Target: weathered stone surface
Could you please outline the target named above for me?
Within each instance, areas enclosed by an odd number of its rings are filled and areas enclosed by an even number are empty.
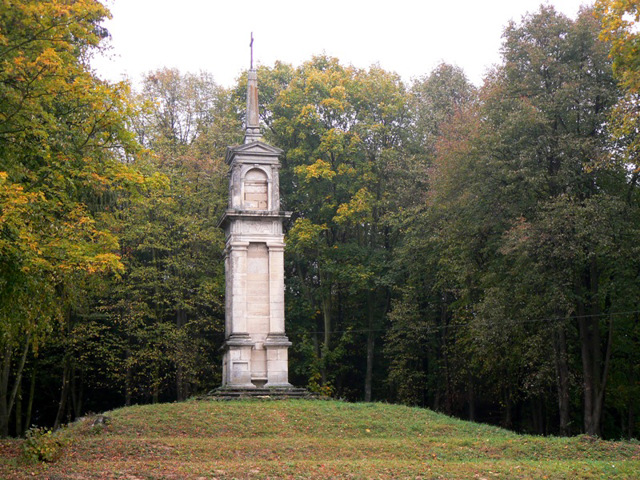
[[[226,310],[222,389],[259,390],[265,387],[275,387],[280,390],[292,388],[288,381],[288,349],[291,344],[285,335],[284,308],[284,239],[282,223],[291,214],[280,211],[279,186],[279,156],[283,151],[261,142],[257,111],[257,75],[251,70],[249,78],[246,131],[244,145],[228,148],[226,160],[230,167],[229,206],[219,223],[226,233],[225,263],[226,285]]]

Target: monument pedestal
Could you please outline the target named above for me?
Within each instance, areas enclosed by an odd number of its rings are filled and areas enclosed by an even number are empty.
[[[253,346],[253,342],[248,333],[241,334],[237,333],[230,336],[225,342],[223,346],[224,353],[223,360],[223,385],[228,385],[237,388],[257,388],[252,382],[251,373],[251,359]]]
[[[292,386],[288,381],[288,349],[292,344],[284,334],[270,334],[264,344],[267,354],[267,382],[265,386],[268,388],[291,388]]]
[[[290,387],[286,388],[256,388],[250,389],[234,388],[226,386],[222,386],[208,393],[205,398],[215,400],[238,400],[249,399],[272,400],[295,399],[324,399],[325,397],[317,394],[311,393],[307,390],[303,388]]]

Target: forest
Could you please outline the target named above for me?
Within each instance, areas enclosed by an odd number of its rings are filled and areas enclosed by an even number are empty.
[[[608,438],[637,438],[640,419],[640,88],[639,0],[598,0],[571,20],[548,5],[504,26],[501,63],[489,72],[481,86],[472,85],[461,68],[444,63],[410,83],[376,64],[363,70],[322,54],[296,66],[280,62],[258,68],[260,115],[265,141],[282,149],[281,193],[284,209],[294,213],[286,226],[286,327],[290,341],[290,382],[347,401],[386,401],[426,407],[458,417],[543,435],[596,435]],[[89,65],[110,35],[101,24],[110,12],[97,0],[13,0],[0,2],[0,436],[21,435],[33,424],[57,428],[83,415],[132,404],[181,401],[207,392],[220,385],[224,316],[224,234],[216,225],[228,202],[226,147],[242,142],[247,72],[230,88],[221,87],[208,72],[188,73],[166,68],[147,73],[138,86],[102,81]]]

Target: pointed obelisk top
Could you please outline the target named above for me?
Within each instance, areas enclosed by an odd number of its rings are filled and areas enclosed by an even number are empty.
[[[253,45],[254,41],[253,32],[251,32],[250,49],[251,54],[250,59],[250,70],[252,70],[254,69],[253,64]]]
[[[251,43],[250,41],[251,57],[250,69],[248,73],[247,108],[246,113],[246,120],[244,144],[260,140],[261,136],[259,122],[258,90],[257,81],[257,72],[253,66],[253,41],[254,43],[253,33],[251,33]]]

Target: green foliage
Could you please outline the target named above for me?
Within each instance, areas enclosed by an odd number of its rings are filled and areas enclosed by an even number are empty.
[[[346,352],[352,339],[343,333],[350,328],[364,325],[372,331],[379,329],[388,308],[389,287],[388,266],[394,240],[388,227],[388,217],[397,207],[393,193],[396,175],[405,161],[404,142],[406,138],[408,99],[405,87],[397,76],[373,66],[367,71],[341,65],[337,59],[322,56],[315,58],[296,69],[279,63],[272,69],[263,68],[258,72],[261,87],[266,84],[266,95],[261,95],[261,117],[268,127],[265,138],[286,151],[281,172],[281,189],[284,208],[294,210],[293,223],[287,235],[287,304],[292,306],[287,313],[290,324],[309,333],[313,339],[315,360],[302,360],[308,365],[320,365],[321,383],[332,382],[339,395],[359,395],[345,385],[354,383],[348,376],[363,377],[355,368],[348,369],[338,352]],[[367,356],[369,373],[375,355]],[[371,384],[371,373],[365,374],[365,384]],[[309,379],[314,373],[310,369],[305,376]],[[243,94],[241,82],[237,93]]]
[[[414,81],[411,90],[410,110],[411,116],[415,123],[415,128],[411,130],[415,136],[412,140],[413,146],[416,150],[430,156],[435,153],[435,146],[442,133],[442,128],[451,121],[452,117],[472,104],[475,98],[476,90],[466,77],[461,68],[442,63],[429,74]]]
[[[334,393],[334,388],[331,384],[331,382],[322,382],[322,376],[320,372],[316,371],[317,372],[312,373],[306,388],[311,392],[319,394],[327,397],[331,397]]]
[[[294,212],[287,230],[286,283],[287,332],[293,340],[290,367],[293,382],[339,398],[397,400],[539,433],[637,435],[640,383],[638,335],[639,208],[637,154],[637,1],[598,0],[595,13],[585,8],[572,20],[546,6],[505,27],[501,62],[476,90],[460,69],[444,64],[407,86],[396,75],[376,66],[363,70],[322,55],[295,67],[282,63],[259,68],[260,114],[266,141],[284,149],[280,179],[283,209]],[[49,411],[57,400],[56,426],[90,408],[102,410],[113,404],[183,399],[219,384],[224,312],[223,236],[215,221],[227,205],[225,149],[241,140],[247,76],[230,91],[218,86],[210,75],[163,69],[148,73],[136,94],[125,84],[107,84],[94,77],[86,65],[107,34],[100,23],[109,13],[98,1],[24,0],[0,4],[0,352],[0,434],[21,431],[32,410]],[[358,422],[342,430],[374,436],[390,429],[358,413]],[[598,451],[586,436],[570,446],[569,451]],[[33,441],[43,443],[51,436],[33,431]],[[135,444],[130,450],[137,456],[145,447]],[[593,473],[582,463],[573,471]],[[530,452],[516,462],[538,458]],[[31,373],[30,391],[22,373]],[[55,401],[40,391],[55,391]],[[548,471],[564,471],[553,463]]]
[[[637,196],[634,179],[620,164],[601,169],[601,161],[613,148],[605,131],[609,113],[619,96],[607,56],[608,45],[598,40],[598,25],[590,10],[584,10],[573,21],[544,6],[505,28],[503,51],[504,63],[488,77],[476,100],[449,92],[441,76],[455,74],[443,67],[424,80],[420,91],[427,105],[441,105],[441,111],[421,121],[423,144],[433,149],[426,204],[407,211],[402,224],[403,237],[394,257],[406,281],[389,317],[386,351],[391,361],[389,379],[398,398],[408,403],[429,404],[448,412],[465,412],[474,419],[476,403],[490,402],[499,407],[504,425],[513,426],[513,408],[553,409],[563,434],[581,422],[588,433],[598,433],[605,395],[614,380],[609,376],[612,355],[621,355],[633,364],[635,356],[619,335],[635,325],[634,313],[637,283],[632,277],[637,270]],[[582,402],[582,416],[571,408]],[[451,106],[435,101],[450,98]],[[461,106],[457,99],[468,98]]]
[[[610,46],[610,57],[613,62],[613,70],[624,93],[611,113],[609,127],[615,147],[610,154],[602,159],[601,164],[618,167],[626,165],[633,166],[631,182],[635,186],[640,175],[640,164],[638,160],[640,151],[640,139],[637,133],[640,120],[640,112],[638,108],[638,95],[640,91],[640,64],[638,52],[638,44],[640,37],[638,32],[639,12],[639,5],[637,0],[597,0],[595,4],[595,12],[601,23],[600,38]]]
[[[63,438],[61,431],[53,432],[52,430],[40,427],[32,427],[26,432],[25,439],[22,445],[22,456],[25,461],[31,463],[44,462],[49,463],[57,461],[63,453],[63,450],[68,441]]]
[[[444,264],[454,276],[458,306],[452,313],[468,323],[467,338],[456,345],[462,355],[470,357],[473,375],[488,380],[494,396],[501,399],[505,411],[504,425],[509,425],[511,404],[535,400],[575,368],[584,381],[583,418],[586,431],[597,434],[612,342],[605,340],[611,326],[605,319],[610,312],[627,311],[618,294],[628,283],[634,247],[626,239],[635,238],[636,226],[624,220],[637,205],[626,203],[624,170],[600,171],[593,167],[608,147],[604,128],[608,112],[618,96],[604,45],[597,40],[597,26],[590,11],[583,11],[574,22],[546,7],[507,27],[503,46],[504,66],[498,69],[482,90],[482,102],[457,125],[452,123],[453,134],[441,144],[433,180],[432,210],[438,224],[438,242],[446,251]],[[574,386],[566,380],[556,385],[560,398],[568,399]],[[579,343],[580,347],[559,343],[558,337]],[[568,366],[567,362],[575,354],[577,363]],[[566,416],[567,399],[559,413]]]
[[[28,352],[37,352],[53,333],[58,322],[63,325],[97,276],[121,275],[123,267],[117,252],[118,240],[111,228],[112,212],[105,208],[106,200],[121,191],[134,190],[143,180],[141,175],[121,160],[136,153],[137,145],[125,122],[132,112],[126,84],[108,84],[95,77],[88,66],[88,60],[106,34],[100,23],[110,14],[102,4],[94,0],[82,0],[75,2],[22,0],[17,2],[3,2],[0,7],[0,179],[2,192],[0,198],[0,347],[4,353],[2,370],[9,373],[0,382],[0,435],[8,434],[8,418],[13,408]]]
[[[401,207],[390,222],[400,233],[399,245],[392,258],[397,295],[389,314],[390,326],[386,333],[385,355],[390,359],[388,380],[397,399],[407,404],[430,405],[450,413],[454,411],[454,392],[459,385],[453,374],[456,370],[451,351],[455,343],[457,329],[449,309],[457,295],[451,293],[461,271],[474,267],[472,263],[462,262],[453,268],[451,246],[441,241],[444,235],[462,243],[467,243],[474,237],[465,231],[439,229],[437,222],[441,215],[449,215],[453,208],[438,210],[427,206],[464,202],[465,198],[458,195],[473,173],[468,165],[473,154],[456,140],[467,137],[475,130],[473,124],[467,123],[469,110],[474,104],[476,96],[473,88],[460,70],[447,65],[441,65],[427,76],[414,83],[412,90],[412,108],[416,123],[414,134],[416,155],[405,163],[398,191]],[[445,166],[442,156],[437,170],[432,167],[438,146],[441,152],[446,145],[453,145],[462,149],[453,161]],[[429,189],[429,184],[443,181],[446,177],[453,188],[446,202],[433,197],[441,193]],[[467,228],[472,225],[460,217],[459,228]],[[460,177],[455,178],[443,175],[446,167],[447,172]],[[463,361],[460,368],[465,368],[469,362]],[[464,125],[464,130],[454,130]]]
[[[109,334],[115,343],[109,372],[125,394],[125,400],[172,398],[182,400],[196,392],[210,388],[220,374],[217,347],[221,342],[224,296],[224,270],[220,253],[224,246],[222,233],[215,222],[225,207],[226,171],[223,161],[224,150],[240,133],[228,93],[216,85],[209,75],[182,74],[175,70],[163,69],[147,74],[138,98],[145,106],[133,122],[140,141],[151,150],[147,156],[138,160],[137,165],[149,178],[146,188],[139,196],[122,198],[118,225],[123,263],[126,269],[121,281],[115,281],[100,299],[102,309],[110,318]]]

